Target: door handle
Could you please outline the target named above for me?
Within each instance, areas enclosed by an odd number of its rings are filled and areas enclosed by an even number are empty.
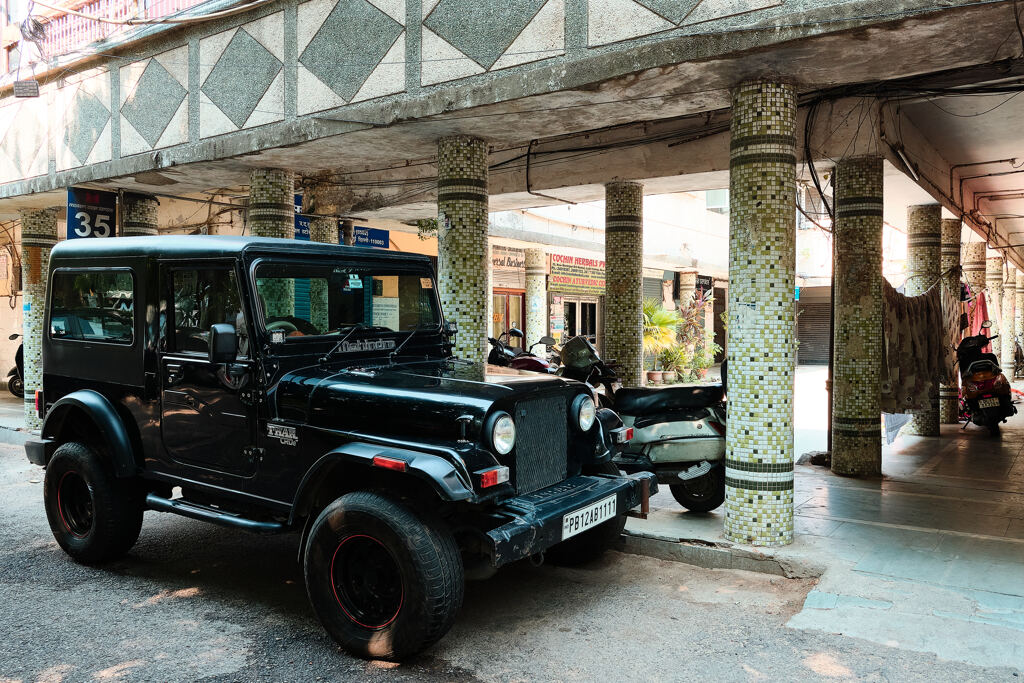
[[[169,364],[166,365],[167,375],[167,380],[170,385],[181,380],[183,376],[181,364]]]

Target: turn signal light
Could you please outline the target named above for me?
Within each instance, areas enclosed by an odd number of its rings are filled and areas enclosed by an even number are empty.
[[[407,470],[408,465],[406,461],[400,459],[381,456],[374,456],[372,460],[373,465],[381,468],[403,472]]]
[[[611,431],[614,443],[619,444],[627,443],[633,438],[634,432],[633,427],[619,427]]]
[[[34,404],[35,410],[38,416],[42,417],[43,407],[44,404],[43,399],[43,392],[40,390],[36,390],[34,393]]]
[[[481,488],[488,488],[503,483],[508,482],[510,477],[510,472],[508,467],[502,466],[498,466],[484,471],[480,473],[480,484]]]

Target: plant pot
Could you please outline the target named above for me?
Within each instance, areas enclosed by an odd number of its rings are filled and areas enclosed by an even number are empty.
[[[673,370],[669,371],[663,371],[662,376],[662,382],[667,384],[672,383],[676,383],[678,380],[678,373]]]
[[[696,370],[697,376],[701,379],[705,379],[708,372],[708,368],[700,368]]]
[[[663,371],[647,371],[647,379],[649,384],[660,384],[662,380],[663,375]]]

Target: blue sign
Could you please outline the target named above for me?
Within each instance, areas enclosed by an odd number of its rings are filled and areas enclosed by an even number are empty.
[[[117,203],[117,193],[83,188],[67,187],[67,239],[113,237],[115,232]]]
[[[297,193],[294,197],[295,225],[294,226],[294,239],[302,241],[310,241],[310,224],[311,220],[309,216],[301,215],[302,205],[302,195]]]
[[[378,229],[360,226],[354,227],[355,246],[366,246],[387,249],[390,247],[390,238],[388,230]]]
[[[795,300],[798,301],[800,300],[800,289],[802,289],[798,286],[796,287],[795,288]]]

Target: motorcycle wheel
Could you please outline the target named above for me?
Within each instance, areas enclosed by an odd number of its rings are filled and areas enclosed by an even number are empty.
[[[17,376],[11,376],[8,380],[8,388],[11,394],[19,398],[24,398],[24,387],[22,378]]]
[[[708,512],[717,508],[724,502],[725,496],[724,467],[714,467],[711,471],[704,475],[691,480],[669,485],[670,491],[677,502],[686,509],[693,512]]]
[[[999,422],[992,422],[987,425],[991,436],[997,437],[1000,436],[1001,430]]]

